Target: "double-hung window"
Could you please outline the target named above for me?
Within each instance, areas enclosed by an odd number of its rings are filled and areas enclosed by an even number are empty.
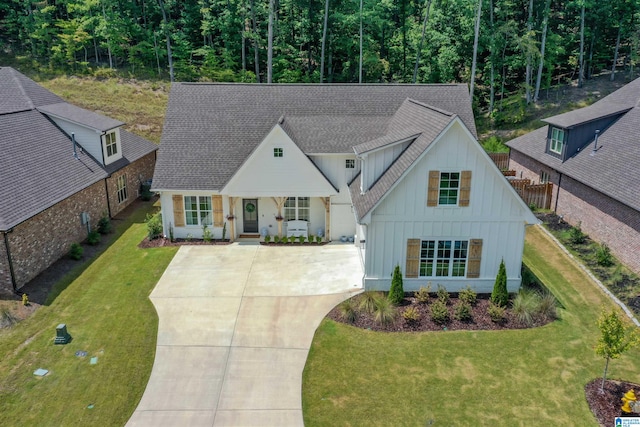
[[[464,240],[421,240],[420,259],[420,266],[419,275],[422,277],[464,277],[466,271],[468,252],[468,241]]]
[[[128,196],[126,182],[127,184],[126,175],[122,175],[117,178],[117,193],[118,203],[123,203],[126,199],[127,201]]]
[[[116,133],[114,132],[110,132],[106,134],[105,135],[105,143],[107,155],[109,157],[114,155],[117,154],[117,142]]]
[[[550,151],[557,154],[562,154],[562,151],[564,142],[564,130],[555,127],[551,129],[550,147]]]
[[[441,172],[440,177],[438,205],[458,205],[458,197],[460,186],[460,172]]]
[[[212,225],[212,205],[211,196],[184,196],[185,216],[186,225],[195,225],[199,226],[208,225]]]
[[[285,201],[284,210],[284,217],[285,221],[298,220],[309,221],[310,217],[310,197],[290,197]]]

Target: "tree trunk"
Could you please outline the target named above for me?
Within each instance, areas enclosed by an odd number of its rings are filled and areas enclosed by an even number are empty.
[[[363,71],[362,73],[363,63],[363,0],[360,0],[360,42],[359,65],[359,83],[362,83],[362,77]]]
[[[580,35],[580,43],[579,62],[578,85],[579,89],[583,86],[584,76],[584,37],[585,7],[584,0],[583,2],[581,12]]]
[[[525,89],[526,101],[528,105],[531,101],[531,85],[530,85],[532,73],[532,69],[531,64],[532,60],[530,50],[527,46],[526,61]],[[533,0],[530,0],[529,5],[528,15],[527,32],[527,39],[531,35],[533,24]]]
[[[606,360],[603,376],[603,379],[601,385],[601,390],[603,393],[607,374],[609,361],[609,357],[607,357]]]
[[[475,27],[475,34],[474,38],[473,55],[471,73],[470,92],[470,96],[473,103],[473,98],[475,83],[475,77],[477,56],[478,44],[480,24],[482,5],[482,0],[479,0],[476,20]]]
[[[256,18],[255,13],[255,0],[250,0],[250,8],[251,12],[253,33],[254,43],[254,58],[255,66],[256,82],[260,84],[259,54],[258,35]]]
[[[273,63],[272,65],[273,57],[273,18],[274,0],[269,0],[269,11],[268,34],[268,47],[267,70],[267,83],[272,84],[272,69]]]
[[[328,23],[329,0],[325,0],[325,8],[324,17],[323,32],[321,46],[321,54],[320,77],[320,83],[324,83],[324,69],[325,51]]]
[[[109,65],[112,70],[113,67],[113,62],[110,44],[110,40],[108,36],[106,36],[107,45],[109,61]],[[104,4],[102,6],[103,15],[103,19],[105,20],[105,24],[107,21],[106,14]]]
[[[542,37],[541,41],[540,60],[538,67],[534,97],[534,103],[538,102],[542,75],[544,67],[544,62],[546,41],[546,37],[548,26],[548,22],[550,7],[550,0],[547,0],[545,6],[545,13],[543,25]]]
[[[490,31],[491,35],[490,46],[490,90],[489,113],[490,116],[493,110],[495,99],[495,90],[494,86],[495,82],[494,47],[494,25],[493,4],[493,0],[490,0],[489,6],[490,12]]]
[[[592,74],[593,70],[593,56],[595,39],[597,34],[597,23],[594,27],[590,44],[589,53],[588,65],[586,68],[586,78],[587,80],[591,79]]]
[[[167,17],[164,5],[163,0],[158,0],[162,14],[164,24],[165,28],[165,32],[167,48],[168,61],[170,77],[170,81],[174,83],[174,69],[173,65],[171,45],[170,38],[170,33],[169,31]]]
[[[615,77],[616,64],[617,64],[619,48],[621,36],[622,24],[622,20],[620,20],[616,42],[612,67],[610,79],[610,81],[614,81]]]
[[[160,62],[159,55],[159,51],[157,43],[156,34],[154,30],[153,34],[154,46],[154,50],[156,58],[158,74],[159,77],[161,74]]]
[[[242,71],[246,72],[247,67],[246,66],[246,35],[249,31],[249,25],[247,20],[245,18],[243,31],[241,31],[241,49],[242,49],[241,53]]]
[[[421,38],[416,55],[416,61],[412,81],[415,85],[417,78],[417,74],[419,66],[420,57],[426,31],[426,26],[428,22],[429,15],[431,2],[433,0],[427,0],[427,4],[426,8],[425,17],[423,21],[422,32]]]

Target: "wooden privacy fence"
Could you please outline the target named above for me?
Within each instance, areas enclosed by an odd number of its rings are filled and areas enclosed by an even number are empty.
[[[538,208],[543,209],[550,209],[552,196],[553,184],[551,183],[537,184],[531,184],[530,179],[510,179],[509,181],[516,191],[525,202],[528,205],[534,205]]]
[[[509,165],[509,153],[488,153],[490,157],[500,170],[504,170],[508,169]]]

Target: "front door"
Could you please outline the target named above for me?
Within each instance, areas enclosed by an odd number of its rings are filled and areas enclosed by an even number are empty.
[[[244,233],[258,233],[258,203],[257,199],[243,199],[243,229]]]

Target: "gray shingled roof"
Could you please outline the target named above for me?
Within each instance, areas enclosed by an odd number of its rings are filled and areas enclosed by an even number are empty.
[[[103,132],[116,128],[125,124],[125,123],[96,113],[70,104],[66,102],[62,102],[43,106],[37,108],[39,112],[57,117]]]
[[[410,98],[459,115],[473,135],[476,131],[467,85],[457,84],[429,85],[347,85],[280,84],[274,85],[186,83],[173,83],[171,91],[153,183],[154,189],[169,190],[219,190],[223,187],[282,116],[285,130],[305,154],[330,153],[353,153],[353,146],[384,136],[391,119],[406,99]]]
[[[592,155],[594,141],[563,163],[558,159],[545,153],[547,132],[547,126],[507,142],[509,147],[526,155],[636,210],[640,211],[640,192],[638,186],[640,171],[637,166],[640,162],[640,143],[638,137],[640,130],[640,79],[637,79],[596,103],[603,105],[614,105],[619,102],[628,105],[633,103],[634,107],[627,112],[599,135],[597,152]]]
[[[78,159],[73,157],[73,146],[69,136],[37,109],[46,110],[49,105],[59,105],[63,100],[10,67],[3,66],[0,70],[0,184],[0,230],[8,230],[44,210],[106,177],[111,173],[156,150],[157,146],[151,142],[123,130],[120,130],[123,159],[105,167],[85,152],[77,149]],[[99,115],[74,107],[64,110],[76,112],[75,118],[94,117]],[[113,119],[101,118],[100,123],[107,123]]]
[[[0,115],[0,183],[0,201],[0,230],[7,230],[60,201],[102,179],[107,177],[107,172],[103,169],[88,155],[79,153],[79,159],[74,158],[71,140],[43,115],[34,110],[10,114]]]

